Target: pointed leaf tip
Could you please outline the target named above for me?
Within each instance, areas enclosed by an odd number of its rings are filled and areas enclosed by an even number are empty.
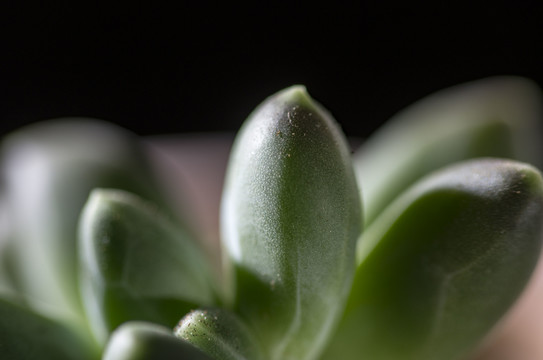
[[[232,262],[237,283],[235,308],[259,335],[269,357],[277,359],[311,359],[316,357],[338,318],[348,293],[354,269],[354,248],[361,231],[361,205],[347,141],[335,119],[319,105],[310,99],[303,87],[292,87],[268,98],[248,118],[235,141],[226,176],[221,213],[221,222],[225,251]]]

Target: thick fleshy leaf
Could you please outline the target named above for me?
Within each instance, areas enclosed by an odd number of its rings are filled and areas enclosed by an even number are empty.
[[[14,253],[18,285],[32,307],[40,311],[61,311],[77,317],[81,312],[81,308],[77,283],[77,266],[76,237],[79,214],[92,189],[99,186],[127,189],[159,202],[155,184],[149,175],[146,158],[141,145],[133,134],[108,123],[87,119],[66,119],[39,123],[23,128],[4,139],[2,150],[2,175],[5,181],[5,195],[12,225],[15,246]]]
[[[104,341],[109,333],[122,323],[131,320],[145,320],[161,324],[173,328],[182,316],[197,306],[214,304],[215,296],[212,285],[211,271],[209,265],[200,250],[187,233],[160,212],[158,208],[132,194],[118,190],[95,189],[91,194],[82,214],[80,230],[80,245],[81,279],[83,299],[87,316],[99,340]]]
[[[339,331],[335,335],[324,359],[362,358],[376,360],[453,360],[460,359],[482,339],[509,308],[523,289],[530,276],[539,256],[542,234],[543,210],[543,182],[538,170],[528,165],[508,160],[486,159],[474,160],[448,167],[420,181],[384,211],[362,236],[358,250],[359,262],[353,287]]]
[[[98,358],[98,350],[90,343],[86,341],[68,328],[47,318],[41,316],[13,303],[0,298],[0,359],[5,360],[94,360]]]
[[[272,96],[256,109],[243,126],[235,142],[226,177],[221,214],[221,224],[225,251],[233,264],[236,289],[234,309],[244,318],[262,340],[266,356],[272,359],[311,359],[316,357],[342,311],[353,277],[355,243],[361,231],[361,207],[348,146],[340,128],[330,114],[310,98],[302,86],[294,86]]]
[[[211,360],[215,360],[187,342],[175,337],[170,329],[156,324],[141,322],[127,322],[117,329],[112,335],[103,355],[103,360]]]
[[[253,333],[235,314],[222,309],[199,309],[191,312],[184,317],[174,331],[175,335],[194,345],[212,357],[218,360],[259,360],[263,358],[259,344]]]
[[[477,157],[492,157],[511,158],[539,166],[543,165],[543,147],[540,138],[543,115],[541,109],[542,103],[541,90],[532,82],[526,79],[514,77],[494,77],[446,89],[421,100],[395,116],[373,135],[368,140],[354,155],[354,164],[361,186],[363,197],[365,224],[369,225],[391,201],[419,178],[450,163]]]

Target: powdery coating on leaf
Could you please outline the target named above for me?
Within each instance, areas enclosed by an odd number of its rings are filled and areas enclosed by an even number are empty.
[[[263,338],[272,359],[313,358],[317,355],[336,318],[348,291],[352,275],[354,246],[360,230],[361,209],[347,144],[337,125],[328,113],[311,101],[302,87],[292,87],[270,98],[257,108],[244,125],[236,141],[228,170],[221,214],[224,245],[238,270],[238,295],[238,307],[240,312]],[[270,299],[251,305],[247,299],[254,286],[261,287]]]
[[[258,343],[247,326],[243,323],[233,314],[225,310],[219,309],[203,309],[193,311],[186,315],[179,323],[173,331],[176,336],[185,340],[217,359],[226,360],[257,360],[262,359]]]
[[[184,340],[174,337],[170,329],[162,326],[151,323],[136,321],[132,321],[124,324],[117,329],[112,335],[103,355],[103,360],[177,360],[181,359],[200,360],[212,360],[212,358]]]

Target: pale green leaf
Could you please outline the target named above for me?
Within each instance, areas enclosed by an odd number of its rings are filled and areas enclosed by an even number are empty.
[[[391,201],[419,178],[450,163],[476,157],[498,157],[515,159],[541,166],[543,165],[543,149],[541,139],[542,101],[541,90],[532,82],[526,79],[514,77],[493,77],[457,86],[440,91],[417,102],[396,115],[374,134],[363,145],[354,155],[354,163],[363,196],[365,224],[369,225]]]
[[[96,335],[101,342],[105,341],[109,333],[122,323],[131,320],[143,320],[155,322],[173,328],[179,319],[191,309],[201,305],[210,305],[215,303],[215,295],[210,267],[202,252],[188,234],[156,207],[133,194],[118,190],[95,189],[92,193],[83,211],[80,229],[81,286],[86,313]]]
[[[258,341],[248,327],[234,314],[222,309],[200,309],[191,312],[184,317],[174,331],[176,336],[194,345],[210,356],[218,360],[261,360],[263,357]]]
[[[80,212],[92,189],[99,186],[120,188],[132,191],[160,202],[155,184],[150,175],[143,147],[133,134],[115,126],[98,120],[71,118],[33,124],[7,136],[2,143],[2,171],[4,176],[6,208],[9,213],[15,247],[13,253],[17,284],[31,306],[42,313],[48,314],[61,312],[76,318],[82,314],[77,279],[76,229]]]
[[[170,329],[156,324],[141,322],[127,322],[117,329],[112,335],[103,355],[103,360],[215,360],[192,345],[185,341],[175,337]]]
[[[255,110],[243,126],[235,142],[226,177],[221,214],[223,241],[226,253],[233,263],[236,291],[234,307],[261,338],[269,359],[311,359],[316,357],[342,311],[353,276],[355,243],[361,231],[361,207],[348,145],[338,125],[328,112],[310,98],[303,87],[295,86],[282,91],[268,99]]]

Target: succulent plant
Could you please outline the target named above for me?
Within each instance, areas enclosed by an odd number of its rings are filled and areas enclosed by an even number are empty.
[[[184,218],[155,175],[143,143],[136,136],[113,125],[93,119],[67,119],[31,125],[5,137],[2,144],[2,184],[0,204],[0,359],[100,359],[113,360],[164,359],[303,360],[326,359],[419,360],[463,360],[488,336],[523,292],[538,260],[543,232],[543,180],[539,169],[543,164],[540,146],[541,92],[531,81],[514,77],[496,77],[458,86],[428,97],[397,115],[352,154],[350,144],[331,115],[300,86],[289,87],[265,100],[249,117],[236,137],[226,175],[221,208],[222,270],[219,277],[188,218]]]

